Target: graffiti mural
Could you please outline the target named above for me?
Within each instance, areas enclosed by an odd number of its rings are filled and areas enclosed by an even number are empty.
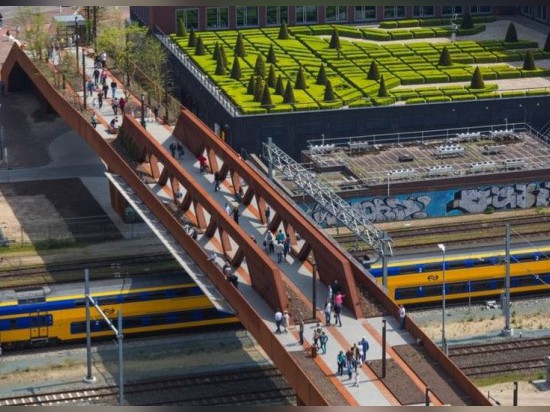
[[[467,214],[477,214],[492,211],[550,206],[550,182],[538,182],[536,183],[523,183],[467,189],[415,193],[386,197],[366,197],[349,200],[351,206],[361,212],[371,221],[375,223],[408,220],[431,217],[453,216]],[[317,223],[324,227],[338,225],[336,218],[316,205],[310,212]]]

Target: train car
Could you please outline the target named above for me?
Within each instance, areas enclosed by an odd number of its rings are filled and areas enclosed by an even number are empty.
[[[200,327],[239,323],[237,317],[233,314],[217,310],[196,284],[186,275],[156,275],[154,276],[113,279],[90,282],[90,294],[115,326],[117,322],[118,310],[123,313],[123,334],[150,333]],[[37,289],[0,291],[0,344],[3,348],[27,346],[38,342],[46,343],[82,340],[86,337],[86,322],[84,287],[83,282],[67,284],[57,284]],[[92,305],[90,312],[92,337],[105,337],[114,335],[112,331],[96,309]]]
[[[505,265],[497,265],[445,270],[445,290],[446,300],[460,300],[499,297],[505,288]],[[442,298],[443,273],[440,267],[440,270],[411,274],[395,275],[388,278],[388,295],[399,304],[413,305],[440,302]],[[524,262],[510,264],[510,294],[524,294],[550,290],[550,260],[544,260]]]

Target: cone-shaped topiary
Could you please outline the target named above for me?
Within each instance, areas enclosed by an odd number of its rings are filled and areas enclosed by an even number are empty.
[[[220,55],[217,60],[216,65],[215,74],[218,75],[225,75],[226,73],[226,69],[222,59]]]
[[[295,85],[294,87],[299,90],[304,90],[307,88],[304,71],[302,66],[301,65],[297,73]]]
[[[545,45],[543,51],[548,52],[550,52],[550,30],[549,32],[546,39]]]
[[[278,95],[283,96],[285,91],[283,80],[282,76],[280,74],[277,79],[276,85],[275,88],[275,93]]]
[[[473,74],[470,87],[476,89],[483,89],[484,87],[484,82],[482,74],[478,66],[477,66]]]
[[[228,66],[228,62],[225,51],[225,50],[223,43],[220,47],[219,52],[220,56],[222,59],[224,66],[226,67]]]
[[[513,22],[510,22],[510,23],[507,30],[505,38],[505,42],[516,42],[518,41],[517,32],[515,26]]]
[[[528,50],[525,56],[523,65],[523,69],[526,70],[535,70],[536,68],[535,62],[532,50]]]
[[[266,69],[264,60],[262,56],[263,55],[258,55],[256,61],[254,70],[254,74],[263,78],[267,77],[266,76]]]
[[[217,61],[219,57],[220,51],[220,47],[218,42],[216,42],[215,45],[213,53],[212,58]]]
[[[474,28],[474,26],[472,18],[470,14],[471,13],[465,13],[461,22],[460,28],[463,29],[470,29]]]
[[[376,61],[374,59],[371,63],[367,77],[367,79],[372,80],[377,80],[377,82],[380,78],[380,76]]]
[[[269,87],[275,88],[276,84],[276,77],[275,70],[273,65],[270,65],[269,72],[267,78],[267,83]]]
[[[383,74],[380,78],[380,84],[378,93],[378,97],[388,97],[388,93],[385,84],[384,77]]]
[[[255,90],[256,86],[256,80],[254,75],[251,75],[247,86],[247,94],[250,95],[254,95]]]
[[[271,95],[269,89],[269,85],[268,87],[267,82],[264,86],[262,94],[261,102],[261,106],[266,108],[270,108],[274,106],[271,99]]]
[[[441,51],[441,52],[438,65],[443,66],[452,66],[452,59],[449,51],[445,45]]]
[[[335,28],[334,27],[329,45],[329,48],[336,49],[340,49],[340,42],[338,30]]]
[[[230,77],[236,80],[240,80],[242,73],[240,65],[239,58],[235,56],[234,59],[231,71]]]
[[[258,76],[257,76],[255,80],[255,83],[254,96],[253,100],[257,102],[261,102],[262,95],[264,86],[264,82],[262,78]]]
[[[195,55],[201,56],[206,54],[206,51],[203,42],[202,38],[199,35],[196,42],[195,51]]]
[[[284,95],[283,99],[283,103],[288,104],[294,104],[295,102],[294,94],[292,85],[290,81],[288,81],[286,86]]]
[[[286,21],[283,19],[281,24],[278,36],[278,39],[285,40],[285,39],[289,39],[290,37],[287,26]]]
[[[189,33],[188,43],[188,47],[194,47],[196,46],[197,40],[195,32],[192,26]]]
[[[277,63],[277,59],[274,51],[273,44],[271,44],[268,53],[266,61],[268,63],[275,64]]]
[[[322,63],[319,69],[316,81],[317,86],[318,85],[325,85],[327,82],[327,77],[324,65]]]
[[[244,58],[246,56],[246,52],[245,48],[243,35],[240,33],[238,33],[235,48],[235,55],[238,57]]]
[[[325,88],[324,97],[324,101],[329,102],[334,101],[335,99],[334,92],[330,80],[327,80]]]
[[[187,30],[183,19],[179,17],[178,21],[177,32],[177,36],[179,37],[186,38],[187,36]]]

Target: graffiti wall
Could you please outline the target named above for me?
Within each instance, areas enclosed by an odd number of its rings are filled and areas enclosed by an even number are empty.
[[[550,206],[550,181],[533,183],[521,183],[465,189],[414,193],[387,197],[366,197],[353,199],[349,201],[352,206],[366,215],[370,221],[375,222],[403,221],[422,218],[452,216],[483,213],[489,211],[493,211]],[[322,226],[331,226],[336,225],[336,220],[333,216],[322,210],[316,205],[311,212],[315,220]]]

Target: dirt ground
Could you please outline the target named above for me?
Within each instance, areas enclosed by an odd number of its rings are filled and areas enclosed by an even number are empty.
[[[537,388],[530,382],[524,382],[520,381],[518,384],[518,406],[546,406],[550,405],[550,384],[545,384],[545,390],[540,390]],[[513,406],[513,397],[514,385],[512,381],[507,383],[497,384],[480,388],[481,392],[487,396],[489,396],[495,405],[498,405],[495,400],[499,402],[501,406]]]

